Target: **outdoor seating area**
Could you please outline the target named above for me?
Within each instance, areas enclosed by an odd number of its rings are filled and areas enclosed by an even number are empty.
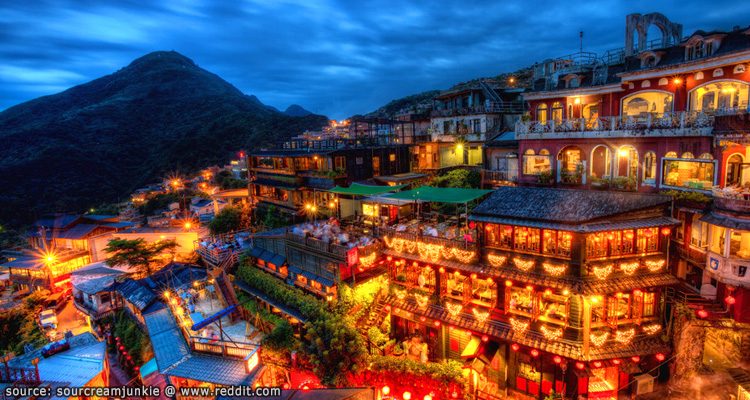
[[[330,244],[346,247],[350,249],[356,247],[365,247],[374,244],[377,240],[372,236],[367,234],[362,230],[356,229],[351,225],[343,225],[335,218],[330,218],[327,220],[315,221],[296,225],[290,232],[298,237],[311,238]]]
[[[245,249],[251,246],[251,239],[249,231],[240,231],[234,233],[216,236],[212,236],[206,237],[198,241],[196,247],[198,252],[201,256],[214,264],[218,264],[225,259],[228,255]]]

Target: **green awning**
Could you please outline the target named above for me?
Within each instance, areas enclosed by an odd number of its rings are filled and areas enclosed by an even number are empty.
[[[368,185],[353,183],[348,188],[337,186],[327,191],[338,194],[351,195],[366,196],[377,195],[392,192],[401,189],[407,185],[385,186]]]
[[[424,186],[418,188],[388,195],[384,197],[395,199],[429,202],[444,203],[466,203],[479,198],[493,191],[491,190],[460,188],[447,188]]]

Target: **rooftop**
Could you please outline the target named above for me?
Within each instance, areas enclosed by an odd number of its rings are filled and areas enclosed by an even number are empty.
[[[500,187],[492,195],[474,209],[472,213],[472,218],[485,216],[496,217],[503,217],[567,223],[573,224],[593,221],[624,214],[670,204],[671,200],[670,196],[620,192],[549,188],[521,187]]]
[[[127,272],[120,269],[110,268],[103,262],[97,262],[89,265],[75,271],[71,274],[71,282],[74,288],[87,294],[95,294],[99,292],[111,289],[114,283],[116,277],[124,274]]]

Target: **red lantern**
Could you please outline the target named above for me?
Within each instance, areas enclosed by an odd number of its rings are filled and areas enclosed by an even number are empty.
[[[514,343],[511,345],[511,349],[514,351],[518,351],[520,348],[520,346],[518,344]]]
[[[424,316],[420,316],[420,318],[419,318],[421,322],[425,322],[426,318]]]
[[[115,339],[118,343],[120,341],[120,337],[115,337]]]
[[[131,359],[133,358],[129,355],[127,355],[126,359],[129,361],[133,360]]]
[[[486,225],[485,228],[485,230],[489,231],[492,230],[492,226],[490,225]]]
[[[391,256],[387,256],[386,260],[390,262],[391,260],[392,262],[392,257]]]
[[[736,301],[736,300],[733,296],[729,295],[723,300],[729,305],[734,305]]]
[[[640,361],[640,357],[638,356],[635,356],[631,357],[631,359],[633,362],[638,363]]]
[[[505,286],[507,287],[511,287],[513,286],[513,282],[509,280],[506,280],[505,282]]]
[[[441,323],[439,322],[441,321],[434,321],[434,323],[433,323],[435,327],[439,327]]]
[[[538,357],[539,355],[539,351],[536,349],[532,349],[530,353],[531,353],[532,357]]]
[[[599,361],[594,361],[593,364],[595,368],[600,368],[602,365],[603,364]]]
[[[385,307],[386,311],[390,311],[391,310],[391,306],[390,305],[386,305]]]
[[[585,368],[585,364],[581,362],[576,362],[575,366],[576,366],[577,369],[582,370]]]
[[[119,349],[121,352],[125,350],[125,347],[121,345],[120,344]]]
[[[490,338],[486,335],[483,335],[481,339],[483,342],[487,342],[489,339]]]
[[[473,279],[477,279],[477,275],[478,274],[474,273],[472,275],[471,273],[471,278]]]
[[[664,361],[665,359],[665,355],[661,353],[657,353],[655,356],[655,358],[659,361]]]
[[[140,370],[139,366],[134,366],[133,369],[136,373],[137,372]]]
[[[707,318],[709,314],[708,313],[706,310],[701,309],[697,311],[697,315],[701,318]]]
[[[555,356],[554,355],[553,360],[555,364],[560,364],[562,362],[562,358],[559,356]]]
[[[618,359],[614,359],[612,360],[611,360],[614,365],[619,365],[621,362],[622,361]]]
[[[661,234],[665,236],[667,236],[671,234],[671,229],[667,227],[665,227],[661,229]]]
[[[469,224],[469,228],[474,229],[476,227],[476,223],[474,221],[470,221]]]
[[[439,270],[440,273],[444,273],[445,271],[446,270],[442,267],[440,267]]]

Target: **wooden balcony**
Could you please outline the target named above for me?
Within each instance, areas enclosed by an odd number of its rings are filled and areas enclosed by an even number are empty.
[[[717,188],[713,188],[712,192],[714,199],[714,206],[720,209],[745,214],[750,214],[750,196],[746,196],[743,194],[733,194]]]
[[[338,245],[310,237],[300,236],[290,231],[286,233],[286,239],[292,243],[299,245],[311,250],[332,255],[343,260],[345,260],[349,249],[345,246]]]

